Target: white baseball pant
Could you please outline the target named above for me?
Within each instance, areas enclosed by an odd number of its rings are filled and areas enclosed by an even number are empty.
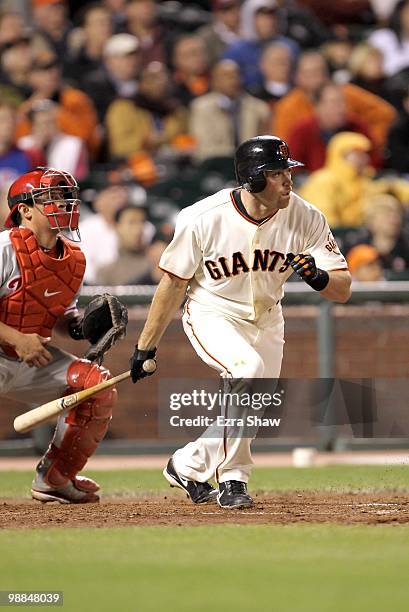
[[[271,308],[255,322],[236,319],[189,300],[185,308],[183,319],[184,329],[194,348],[203,361],[216,370],[225,378],[279,378],[283,354],[284,336],[284,322],[280,303]],[[214,437],[207,429],[202,436],[175,452],[173,458],[176,470],[187,479],[204,482],[214,477],[221,483],[232,479],[248,483],[253,463],[250,450],[251,438],[222,436]]]

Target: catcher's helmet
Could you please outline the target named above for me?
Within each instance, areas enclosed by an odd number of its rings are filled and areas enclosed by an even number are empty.
[[[75,179],[69,172],[43,167],[37,167],[32,171],[25,173],[13,182],[9,189],[7,198],[10,212],[5,222],[5,227],[10,228],[18,225],[18,206],[23,203],[33,206],[38,203],[43,205],[43,213],[47,218],[52,229],[58,230],[67,229],[78,232],[79,212],[78,185]],[[63,208],[59,207],[58,202],[66,204]],[[38,196],[44,196],[40,200]]]
[[[238,183],[248,191],[254,193],[261,192],[266,186],[266,179],[263,171],[272,170],[281,170],[303,166],[304,164],[290,158],[290,153],[287,143],[278,137],[269,135],[265,135],[252,138],[245,141],[237,148],[235,155],[235,170]]]

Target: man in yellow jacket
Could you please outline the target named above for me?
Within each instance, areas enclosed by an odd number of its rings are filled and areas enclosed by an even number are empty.
[[[317,207],[323,212],[332,227],[358,227],[363,225],[365,211],[373,196],[382,193],[392,193],[403,205],[409,205],[409,181],[392,178],[373,179],[375,172],[370,163],[369,152],[372,146],[370,140],[364,135],[352,132],[341,132],[333,137],[328,144],[326,162],[323,168],[311,174],[299,191],[300,195],[308,201],[312,200]]]

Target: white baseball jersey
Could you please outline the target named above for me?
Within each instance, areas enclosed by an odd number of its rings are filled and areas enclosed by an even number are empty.
[[[161,257],[160,268],[190,282],[187,295],[193,300],[228,315],[250,320],[256,320],[283,297],[283,285],[293,271],[286,259],[287,254],[309,253],[315,258],[317,266],[327,271],[347,268],[346,260],[340,252],[324,216],[319,210],[296,194],[292,192],[288,207],[277,212],[261,222],[257,222],[244,215],[235,201],[232,189],[224,189],[184,209],[179,213],[173,239]]]
[[[10,239],[10,234],[11,230],[0,232],[0,298],[4,297],[18,290],[21,286],[22,278],[15,251]],[[77,296],[75,298],[68,308],[66,309],[65,314],[73,312],[74,314],[77,309]]]

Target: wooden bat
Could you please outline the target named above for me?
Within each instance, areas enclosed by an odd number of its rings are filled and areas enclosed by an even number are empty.
[[[131,371],[129,370],[112,378],[87,389],[82,390],[67,396],[56,399],[21,414],[14,419],[14,430],[19,433],[24,433],[39,425],[44,423],[67,410],[71,409],[95,394],[101,391],[105,390],[130,377]],[[149,359],[143,363],[143,368],[146,372],[153,373],[156,369],[156,361]]]

